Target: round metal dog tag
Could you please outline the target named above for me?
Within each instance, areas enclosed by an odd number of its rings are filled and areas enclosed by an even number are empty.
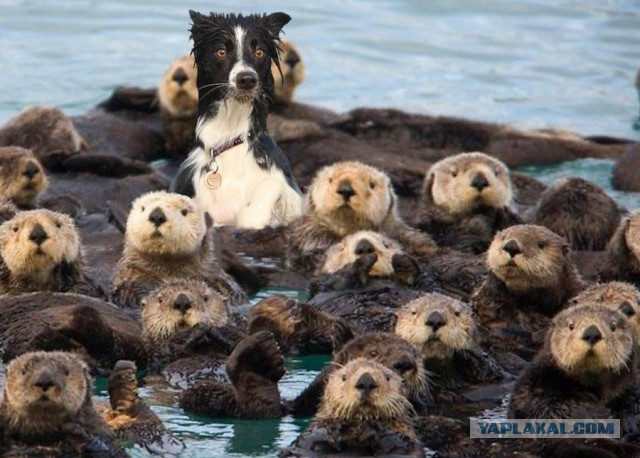
[[[205,180],[205,184],[211,189],[217,189],[221,186],[222,178],[220,174],[216,172],[211,172],[206,173]]]

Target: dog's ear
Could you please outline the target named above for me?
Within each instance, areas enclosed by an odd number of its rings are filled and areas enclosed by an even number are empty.
[[[268,30],[269,30],[273,37],[278,37],[283,27],[291,21],[291,17],[285,13],[280,12],[276,12],[269,15],[265,17],[265,24]]]
[[[194,27],[203,23],[205,19],[205,16],[198,12],[191,10],[189,10],[189,14],[193,22]]]

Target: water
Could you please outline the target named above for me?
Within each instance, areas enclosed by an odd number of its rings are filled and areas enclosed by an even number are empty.
[[[298,100],[343,112],[359,106],[395,107],[414,112],[453,115],[532,128],[553,127],[573,130],[585,135],[603,134],[640,140],[637,94],[633,83],[640,61],[640,3],[632,0],[501,0],[489,2],[481,0],[381,0],[377,1],[325,0],[321,2],[238,0],[176,2],[167,0],[60,0],[54,1],[0,0],[0,124],[29,104],[57,105],[70,114],[80,114],[108,96],[117,85],[155,86],[172,58],[190,50],[187,9],[253,12],[285,11],[294,18],[284,31],[299,46],[305,61],[308,77],[298,93]],[[287,417],[281,421],[232,421],[188,416],[175,406],[175,398],[145,389],[141,392],[169,427],[189,445],[183,456],[273,456],[278,448],[289,444],[306,424]],[[548,183],[569,173],[594,180],[610,191],[609,175],[613,162],[589,159],[550,167],[531,167],[523,169]],[[312,380],[326,358],[288,358],[287,374],[280,384],[284,397],[293,397]],[[613,193],[620,203],[630,209],[640,209],[638,194]],[[143,450],[132,449],[134,456],[147,456]],[[104,395],[104,386],[98,386],[98,393]]]

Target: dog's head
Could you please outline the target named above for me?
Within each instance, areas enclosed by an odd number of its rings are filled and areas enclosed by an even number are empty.
[[[194,43],[193,52],[198,72],[197,81],[199,93],[199,115],[207,112],[216,101],[232,98],[241,103],[251,103],[257,99],[263,99],[267,104],[273,101],[274,81],[271,71],[272,60],[280,71],[279,56],[280,30],[292,19],[287,14],[278,12],[268,15],[250,15],[220,14],[212,13],[207,16],[190,10],[192,22],[191,37]]]

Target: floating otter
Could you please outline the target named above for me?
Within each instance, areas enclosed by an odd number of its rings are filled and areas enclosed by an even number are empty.
[[[472,297],[471,302],[480,324],[490,329],[493,337],[516,339],[527,357],[537,342],[542,343],[540,332],[552,316],[564,307],[569,300],[583,289],[583,284],[572,262],[571,250],[566,241],[545,227],[532,225],[518,225],[503,230],[496,235],[487,253],[487,264],[490,270],[487,277]],[[516,345],[511,340],[508,346]]]
[[[312,383],[291,403],[290,407],[294,415],[298,417],[307,417],[315,414],[330,375],[340,367],[357,358],[367,358],[380,363],[397,373],[402,379],[406,396],[418,412],[423,412],[432,401],[428,386],[427,374],[424,368],[422,358],[415,346],[398,336],[390,333],[369,333],[356,337],[343,346],[341,350],[335,354],[331,365],[326,366],[316,377]]]
[[[423,196],[423,208],[414,221],[414,225],[431,234],[439,246],[452,246],[459,250],[479,253],[485,251],[497,231],[520,222],[519,218],[508,209],[512,198],[512,188],[509,169],[504,163],[481,152],[471,152],[450,156],[435,163],[427,172],[424,183]]]
[[[324,392],[319,410],[306,430],[290,446],[279,453],[280,457],[295,456],[333,456],[337,455],[362,456],[401,456],[424,457],[423,447],[416,435],[412,421],[413,409],[403,393],[402,379],[387,367],[364,358],[357,358],[331,374]]]
[[[362,230],[375,230],[400,243],[409,255],[428,256],[436,252],[436,246],[429,236],[408,227],[398,216],[396,203],[397,199],[387,176],[373,167],[354,161],[336,163],[319,171],[308,191],[308,210],[306,214],[291,223],[288,229],[287,262],[290,269],[307,273],[312,273],[325,262],[327,249],[347,235]]]
[[[211,221],[207,214],[201,212],[190,198],[177,194],[159,191],[143,195],[134,201],[127,222],[124,251],[115,271],[113,282],[115,302],[122,306],[138,308],[141,299],[158,286],[171,280],[186,278],[197,279],[205,281],[228,300],[230,304],[238,304],[246,301],[246,296],[237,284],[219,267],[214,255],[210,231]]]
[[[164,144],[164,148],[167,154],[174,157],[183,158],[187,156],[195,144],[195,128],[197,120],[198,92],[196,84],[197,72],[193,55],[184,55],[175,59],[163,76],[157,91],[157,97],[160,107]]]
[[[441,294],[434,293],[424,295],[408,303],[398,310],[394,333],[415,345],[423,357],[425,368],[430,374],[432,383],[440,389],[456,389],[476,383],[501,380],[505,375],[495,360],[480,348],[475,321],[470,307],[465,303]]]
[[[637,415],[637,385],[635,357],[632,331],[624,316],[619,312],[598,305],[585,304],[572,307],[560,313],[554,318],[546,337],[545,344],[531,364],[521,375],[514,388],[508,411],[508,418],[620,418],[623,432],[638,433],[638,423],[630,417],[625,422],[626,415]]]
[[[30,149],[45,168],[53,168],[63,160],[88,149],[88,145],[75,128],[72,121],[57,108],[51,107],[28,107],[16,116],[8,121],[0,129],[0,146],[16,146]]]
[[[7,366],[3,400],[0,406],[0,422],[4,436],[0,446],[3,452],[9,452],[15,447],[47,447],[53,456],[125,456],[114,441],[113,434],[95,409],[91,397],[92,382],[85,364],[73,355],[63,352],[37,352],[25,354]]]
[[[43,209],[21,212],[0,226],[0,291],[4,294],[17,294],[35,291],[75,292],[103,298],[105,293],[84,275],[80,238],[74,223],[69,216]]]
[[[630,215],[623,220],[613,235],[606,248],[605,258],[599,270],[599,279],[602,281],[609,281],[614,280],[632,282],[636,287],[640,287],[640,211]]]
[[[48,181],[42,167],[31,151],[20,147],[0,147],[0,196],[11,201],[23,209],[29,209],[34,207],[34,199],[46,188]]]
[[[544,191],[535,209],[530,223],[546,227],[567,240],[574,250],[604,250],[607,243],[615,231],[621,220],[622,213],[616,202],[601,188],[595,184],[581,178],[565,178],[558,181]]]

